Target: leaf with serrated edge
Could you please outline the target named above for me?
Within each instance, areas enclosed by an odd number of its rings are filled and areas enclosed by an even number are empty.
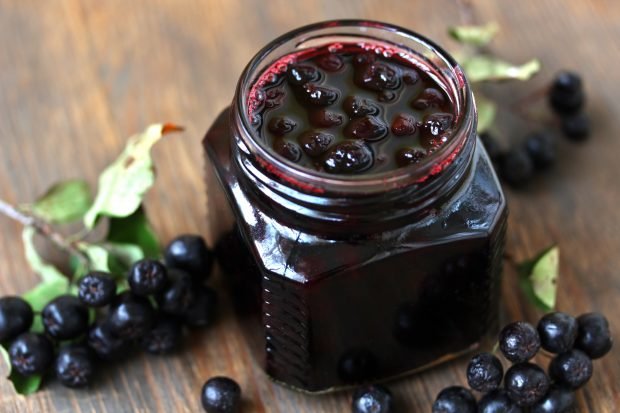
[[[557,289],[557,281],[559,274],[559,255],[560,251],[558,246],[553,246],[546,249],[539,254],[532,260],[520,264],[520,283],[523,290],[533,302],[536,305],[544,311],[550,311],[555,308]]]
[[[30,226],[24,226],[22,233],[22,238],[25,257],[31,268],[35,272],[41,277],[42,281],[47,282],[57,280],[66,280],[66,277],[54,266],[44,261],[38,253],[34,244],[34,238],[36,231],[34,227]]]
[[[475,55],[464,59],[460,62],[470,82],[492,81],[515,80],[520,80],[524,81],[529,79],[540,70],[541,66],[540,62],[536,58],[522,65],[515,65],[500,59],[484,55]]]
[[[54,185],[32,205],[32,211],[38,216],[47,221],[54,223],[66,223],[81,219],[91,206],[92,198],[88,183],[82,180],[68,180]]]
[[[106,241],[121,244],[138,244],[143,251],[145,256],[149,258],[156,258],[160,256],[160,247],[159,242],[148,220],[143,207],[141,207],[129,216],[121,218],[110,218],[109,227]]]
[[[466,25],[449,27],[448,32],[453,39],[461,43],[474,45],[475,46],[483,46],[489,43],[495,36],[499,30],[498,24],[494,22],[491,22],[485,25]]]
[[[496,104],[492,101],[484,97],[480,93],[475,95],[476,104],[478,115],[477,132],[480,134],[487,130],[493,124],[496,114]]]
[[[9,371],[7,378],[12,384],[17,393],[23,395],[28,395],[34,393],[39,389],[42,379],[42,375],[35,375],[26,377],[13,370],[10,362],[10,358],[7,350],[2,346],[0,346],[0,352],[8,367]]]
[[[183,130],[179,127],[171,124],[157,124],[149,126],[143,133],[130,137],[127,145],[119,157],[109,166],[104,170],[99,179],[98,193],[93,204],[84,217],[84,224],[89,229],[93,229],[100,215],[119,217],[129,216],[138,209],[147,190],[153,185],[155,176],[150,150],[166,133]]]

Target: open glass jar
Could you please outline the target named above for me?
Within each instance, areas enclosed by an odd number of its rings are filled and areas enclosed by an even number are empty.
[[[460,67],[446,52],[420,35],[401,28],[377,22],[345,20],[320,23],[298,29],[271,42],[253,58],[241,76],[232,105],[221,114],[206,135],[203,143],[207,156],[206,172],[210,242],[216,244],[221,262],[241,306],[260,315],[259,333],[267,373],[275,380],[308,392],[324,392],[361,381],[384,379],[427,367],[479,346],[498,325],[501,263],[506,221],[506,202],[488,157],[476,137],[476,111],[472,92]],[[334,52],[349,44],[370,46],[374,53],[399,53],[429,72],[451,102],[456,116],[448,138],[425,158],[414,164],[376,173],[352,175],[331,174],[301,166],[275,153],[257,131],[255,96],[257,86],[268,72],[282,73],[304,53],[334,44]]]

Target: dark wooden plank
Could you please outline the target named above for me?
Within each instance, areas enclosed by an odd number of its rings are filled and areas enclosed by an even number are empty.
[[[156,188],[148,195],[149,211],[163,241],[184,230],[206,232],[200,138],[220,110],[230,102],[238,75],[251,56],[271,38],[297,26],[328,18],[363,17],[392,22],[420,31],[447,45],[445,26],[460,20],[455,1],[346,1],[336,2],[155,0],[148,2],[64,0],[44,5],[40,2],[2,0],[0,8],[0,196],[12,202],[30,201],[56,180],[83,175],[94,184],[98,172],[123,146],[124,138],[154,121],[171,120],[187,126],[186,134],[169,138],[154,151],[160,174]],[[503,28],[493,49],[516,61],[539,55],[546,67],[530,89],[543,84],[555,70],[568,66],[586,74],[590,111],[597,127],[591,143],[577,147],[562,144],[560,165],[527,192],[509,193],[510,208],[509,252],[521,259],[552,242],[559,242],[563,251],[559,307],[574,314],[593,309],[607,313],[614,324],[620,315],[617,303],[620,290],[620,227],[617,209],[620,197],[616,159],[620,144],[616,136],[620,107],[615,100],[620,93],[619,55],[620,9],[613,0],[503,2],[475,1],[474,16],[478,21],[497,20]],[[114,412],[199,411],[198,394],[201,383],[215,373],[237,377],[245,392],[248,412],[348,412],[348,393],[309,398],[270,383],[252,358],[239,323],[225,301],[222,319],[213,330],[192,336],[183,353],[167,358],[138,357],[106,370],[93,390],[73,392],[51,382],[42,393],[26,398],[16,396],[6,381],[0,379],[0,405],[3,411]],[[463,369],[467,360],[460,360],[390,385],[409,411],[427,411],[436,393],[450,383],[464,383]],[[0,217],[0,294],[21,293],[36,283],[36,277],[28,271],[18,241],[20,226]],[[620,403],[620,364],[616,349],[604,362],[596,362],[596,374],[579,399],[581,412],[613,412]],[[515,290],[514,273],[507,271],[504,292],[507,319],[536,319],[537,315]],[[509,101],[527,92],[517,84],[507,92],[493,91]],[[531,126],[512,120],[515,131],[505,137],[524,134]]]

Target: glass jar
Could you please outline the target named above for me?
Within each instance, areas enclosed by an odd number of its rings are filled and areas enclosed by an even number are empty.
[[[206,172],[210,242],[215,243],[222,267],[228,275],[239,307],[260,316],[256,330],[267,373],[275,380],[306,392],[328,391],[362,381],[385,379],[425,368],[478,347],[489,333],[497,331],[501,265],[506,223],[506,202],[488,157],[476,136],[477,117],[472,91],[460,67],[443,49],[416,33],[384,23],[350,20],[325,22],[304,27],[274,40],[254,57],[241,75],[232,105],[219,116],[203,140],[208,162]],[[250,106],[252,89],[265,69],[287,64],[296,53],[316,47],[348,42],[371,44],[387,49],[405,51],[433,69],[438,81],[452,101],[456,112],[455,128],[446,144],[418,164],[370,175],[330,175],[304,168],[275,155],[253,130]]]

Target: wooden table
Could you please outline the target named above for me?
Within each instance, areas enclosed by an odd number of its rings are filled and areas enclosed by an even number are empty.
[[[147,200],[153,222],[163,241],[183,232],[206,232],[200,139],[219,111],[230,102],[239,73],[255,52],[275,36],[309,22],[334,18],[373,18],[415,29],[451,47],[444,28],[461,20],[455,1],[319,1],[242,0],[61,1],[1,0],[0,5],[0,197],[14,203],[30,201],[57,180],[82,176],[95,183],[98,172],[123,148],[125,138],[150,123],[169,120],[185,125],[186,132],[162,143],[154,150],[160,178]],[[524,192],[507,191],[511,210],[508,251],[520,260],[555,241],[562,249],[558,307],[566,312],[604,311],[612,321],[616,342],[620,344],[620,192],[618,167],[620,103],[620,7],[615,0],[488,2],[474,1],[472,18],[480,22],[495,20],[503,28],[492,48],[503,56],[519,62],[538,55],[545,66],[541,74],[529,84],[508,86],[505,96],[512,99],[545,84],[557,69],[572,68],[585,75],[594,133],[589,143],[582,145],[561,144],[559,165]],[[16,396],[7,380],[0,380],[0,404],[2,412],[199,412],[199,390],[206,378],[221,374],[232,376],[240,382],[247,401],[244,412],[349,412],[349,393],[318,397],[303,396],[271,383],[251,358],[238,321],[225,301],[222,316],[215,329],[192,335],[182,354],[163,358],[142,356],[104,370],[92,390],[70,391],[51,381],[40,393],[26,398]],[[428,412],[436,393],[448,384],[465,383],[463,370],[468,360],[463,359],[390,384],[405,412]],[[37,277],[28,270],[19,241],[20,225],[0,217],[0,294],[20,294],[35,285]],[[620,404],[620,354],[617,347],[604,361],[595,362],[595,374],[587,388],[579,393],[579,412],[615,412]],[[538,314],[515,288],[514,271],[507,270],[503,297],[509,319],[537,320]],[[505,138],[517,139],[533,127],[522,121]]]

